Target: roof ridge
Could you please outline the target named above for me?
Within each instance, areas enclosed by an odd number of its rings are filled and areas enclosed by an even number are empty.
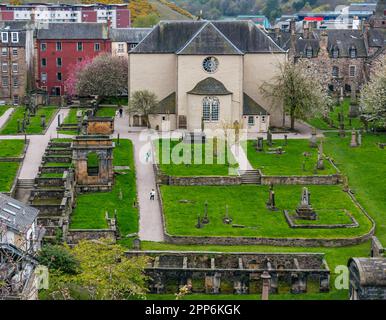
[[[187,41],[184,46],[180,49],[176,51],[176,54],[178,54],[185,49],[186,49],[186,48],[201,32],[209,23],[209,21],[205,21],[205,22],[202,27],[200,27],[198,31],[190,38],[191,39]]]

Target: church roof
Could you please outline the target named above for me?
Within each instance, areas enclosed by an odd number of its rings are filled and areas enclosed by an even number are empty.
[[[159,102],[157,106],[154,111],[154,114],[175,114],[176,112],[176,92],[173,92],[165,98]]]
[[[228,95],[233,93],[229,91],[228,91],[224,85],[223,83],[212,77],[209,77],[199,82],[192,90],[188,92],[189,94],[202,95]]]
[[[162,21],[129,53],[169,53],[192,54],[233,54],[256,53],[285,53],[267,34],[250,21]]]
[[[211,23],[206,23],[190,40],[177,54],[189,55],[194,54],[200,54],[204,55],[213,54],[224,54],[237,55],[244,54],[231,42]]]
[[[268,115],[268,112],[261,106],[249,96],[245,93],[243,95],[243,115]]]

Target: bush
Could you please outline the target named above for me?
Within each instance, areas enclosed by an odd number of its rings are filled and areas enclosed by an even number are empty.
[[[73,275],[78,273],[79,269],[79,263],[76,259],[65,247],[57,245],[47,245],[42,248],[39,254],[38,259],[41,264],[47,266],[50,271],[59,271],[66,274],[71,274]]]

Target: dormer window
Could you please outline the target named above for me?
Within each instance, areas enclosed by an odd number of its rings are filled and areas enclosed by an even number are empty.
[[[339,57],[339,49],[335,47],[332,49],[332,57],[335,59]]]
[[[1,42],[3,43],[7,43],[8,41],[8,32],[1,32]]]
[[[306,57],[308,58],[312,58],[313,56],[313,51],[312,46],[311,48],[310,46],[306,48]]]
[[[14,43],[18,43],[19,41],[19,36],[18,32],[11,32],[11,42]]]
[[[350,46],[349,53],[350,58],[356,58],[357,56],[357,51],[356,47],[352,46],[351,48]]]

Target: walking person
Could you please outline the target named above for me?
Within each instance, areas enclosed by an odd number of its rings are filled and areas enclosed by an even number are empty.
[[[123,114],[123,109],[121,108],[123,107],[119,108],[119,117],[122,118]]]
[[[146,162],[148,162],[150,157],[150,152],[149,150],[146,154]]]
[[[155,200],[155,191],[153,188],[150,193],[150,200]]]

